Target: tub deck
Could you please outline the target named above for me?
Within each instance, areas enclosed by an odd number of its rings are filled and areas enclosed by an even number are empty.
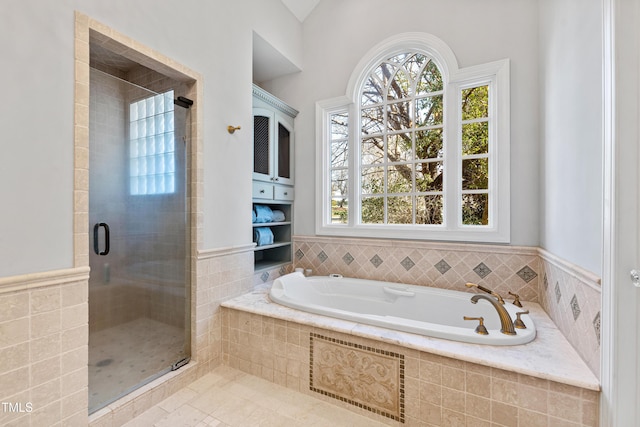
[[[273,302],[268,298],[271,282],[255,287],[254,291],[226,301],[220,304],[224,307],[344,333],[451,358],[492,367],[599,392],[600,386],[599,381],[540,306],[536,303],[524,302],[525,308],[530,310],[530,316],[537,326],[537,336],[535,340],[527,344],[506,347],[465,343],[413,334],[300,311]]]

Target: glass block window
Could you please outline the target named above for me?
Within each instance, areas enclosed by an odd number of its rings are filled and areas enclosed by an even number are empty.
[[[175,192],[175,145],[174,122],[174,91],[170,91],[139,100],[130,104],[129,118],[130,122],[129,138],[130,142],[129,158],[130,168],[130,194],[138,195],[171,194]]]

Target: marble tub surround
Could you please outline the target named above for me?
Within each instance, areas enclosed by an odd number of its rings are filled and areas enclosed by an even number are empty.
[[[352,322],[299,312],[270,302],[266,296],[268,285],[255,291],[224,303],[224,357],[226,365],[334,404],[387,425],[433,426],[438,425],[519,426],[597,426],[599,393],[597,380],[551,323],[539,307],[534,315],[541,329],[541,346],[556,349],[558,358],[545,360],[541,347],[540,352],[532,350],[534,343],[521,346],[511,354],[511,361],[498,353],[510,353],[504,348],[485,348],[483,355],[481,346],[423,337],[356,324]],[[311,362],[311,340],[318,337],[353,347],[348,357],[349,367],[329,373],[330,378],[348,376],[346,384],[368,387],[356,369],[369,351],[399,355],[405,362],[400,375],[404,381],[402,400],[402,420],[398,421],[349,401],[347,388],[342,389],[343,396],[330,396],[313,390]],[[538,362],[547,365],[547,371],[534,376],[527,374]],[[386,384],[387,389],[394,389],[391,378]],[[520,371],[510,365],[520,362]]]
[[[520,247],[504,245],[486,245],[394,240],[358,239],[311,236],[294,236],[294,267],[310,268],[317,275],[340,273],[347,277],[370,278],[387,281],[475,292],[464,287],[465,282],[473,282],[498,292],[507,300],[513,300],[508,292],[518,293],[523,301],[538,302],[563,335],[598,378],[600,374],[600,323],[601,289],[599,277],[538,247]],[[276,279],[273,274],[269,277],[263,277],[263,282]]]
[[[294,236],[294,266],[312,270],[314,275],[342,274],[347,277],[353,277],[427,286],[465,291],[464,283],[473,282],[498,292],[506,299],[510,292],[518,294],[523,301],[538,302],[538,287],[540,276],[538,248],[490,245],[460,244],[399,240],[358,239],[310,236]]]
[[[268,296],[271,282],[258,287],[249,293],[223,302],[221,306],[239,311],[240,321],[247,321],[247,315],[252,314],[265,316],[287,322],[294,322],[314,328],[319,328],[365,338],[377,340],[381,342],[477,364],[590,390],[599,391],[599,381],[539,305],[535,303],[526,303],[524,308],[530,311],[530,316],[535,322],[538,332],[536,339],[529,344],[514,346],[493,346],[465,343],[423,336],[304,312],[286,307],[271,301]]]
[[[541,249],[540,252],[542,281],[539,287],[540,303],[555,324],[573,346],[597,377],[600,377],[600,342],[601,292],[600,278]]]

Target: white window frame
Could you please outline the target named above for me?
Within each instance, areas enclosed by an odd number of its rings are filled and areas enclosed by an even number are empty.
[[[510,126],[509,59],[502,60],[460,69],[453,53],[443,41],[432,35],[424,33],[405,33],[387,39],[370,50],[356,67],[349,82],[346,96],[316,102],[316,138],[317,142],[316,189],[317,203],[316,230],[317,235],[472,242],[505,243],[510,242]],[[442,191],[445,196],[444,221],[443,225],[391,224],[359,224],[361,200],[359,176],[360,104],[361,90],[372,70],[388,57],[411,51],[423,53],[434,61],[442,73],[444,85],[445,178]],[[489,225],[463,225],[461,213],[462,205],[461,92],[464,88],[489,85],[489,118],[490,124],[489,167]],[[349,116],[349,213],[347,224],[331,224],[331,178],[330,174],[331,138],[330,115],[346,111]]]

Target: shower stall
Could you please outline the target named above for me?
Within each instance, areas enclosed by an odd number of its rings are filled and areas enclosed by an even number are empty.
[[[89,321],[89,413],[94,412],[158,377],[187,363],[190,357],[190,248],[187,161],[188,157],[191,101],[180,95],[187,93],[185,85],[142,66],[91,46],[89,157],[89,234],[90,238]]]

